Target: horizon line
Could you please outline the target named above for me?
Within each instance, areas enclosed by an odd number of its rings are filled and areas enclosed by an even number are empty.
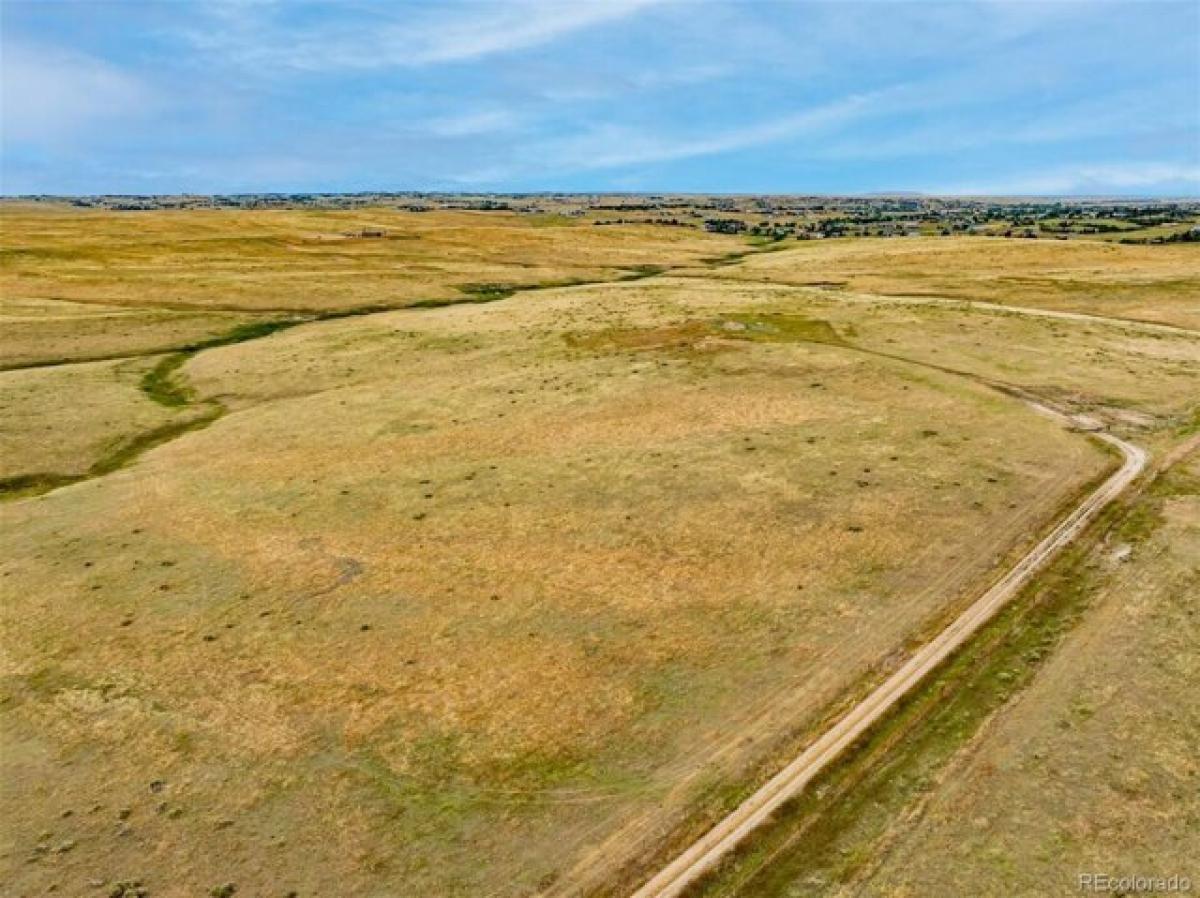
[[[1095,200],[1177,202],[1200,202],[1200,194],[1171,194],[1033,193],[936,193],[908,190],[857,192],[691,191],[644,190],[640,191],[540,190],[514,191],[472,191],[423,189],[299,190],[137,193],[131,192],[68,193],[45,192],[12,194],[0,191],[0,201],[27,200],[68,200],[117,198],[146,199],[284,198],[301,196],[324,197],[499,197],[512,198],[535,197],[684,197],[859,199],[944,199],[967,200],[1011,199],[1030,200]]]

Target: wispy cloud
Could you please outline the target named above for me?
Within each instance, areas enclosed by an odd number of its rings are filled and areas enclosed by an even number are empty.
[[[612,73],[590,73],[559,69],[554,75],[533,86],[533,93],[542,99],[559,102],[584,102],[610,99],[625,95],[701,85],[734,74],[737,70],[732,65],[709,63],[664,68],[661,63],[656,68],[644,67]]]
[[[886,107],[894,89],[853,95],[777,117],[722,130],[715,133],[678,134],[667,136],[649,134],[632,129],[613,125],[600,126],[567,138],[548,141],[539,147],[538,158],[564,168],[576,170],[600,169],[677,160],[724,153],[831,130]]]
[[[661,0],[521,0],[517,2],[448,4],[433,12],[434,7],[411,7],[367,21],[324,21],[302,27],[281,21],[274,6],[259,4],[223,4],[214,10],[222,25],[218,30],[191,28],[184,33],[195,46],[240,65],[308,71],[363,70],[392,67],[419,67],[442,63],[466,62],[546,44],[576,32],[626,18]]]
[[[936,186],[992,192],[1195,192],[1200,88],[1194,53],[1200,10],[1193,0],[1160,0],[1151,14],[1135,0],[1041,3],[1013,0],[926,3],[921,0],[787,0],[353,0],[337,3],[254,0],[209,0],[201,4],[110,3],[96,9],[58,3],[8,3],[3,11],[4,190],[249,189],[484,187],[491,189],[644,189],[861,191]]]
[[[969,99],[977,101],[984,89],[974,83],[966,83],[954,78],[934,78],[905,82],[853,93],[774,117],[716,130],[709,129],[652,133],[613,123],[590,127],[577,134],[544,142],[537,148],[536,159],[565,168],[583,171],[671,161],[716,155],[802,138],[823,139],[823,143],[813,143],[801,151],[804,156],[818,157],[825,154],[829,139],[867,121],[918,112],[931,112],[960,104]],[[860,134],[849,147],[866,147]],[[997,89],[1003,93],[1015,89],[1003,86]],[[871,142],[880,138],[874,133]]]
[[[1035,113],[1005,102],[1006,97],[990,95],[986,85],[975,88],[973,108],[976,120],[968,124],[959,117],[942,115],[916,124],[905,122],[891,129],[891,133],[872,134],[869,140],[860,136],[815,147],[812,155],[823,158],[881,159],[1017,145],[1052,144],[1119,136],[1132,140],[1143,134],[1185,133],[1195,125],[1195,116],[1177,94],[1165,90],[1160,86],[1105,92],[1071,103],[1062,103]],[[998,107],[987,117],[981,116],[991,102]]]

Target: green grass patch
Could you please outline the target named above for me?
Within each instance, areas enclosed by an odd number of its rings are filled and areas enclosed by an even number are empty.
[[[818,343],[845,345],[839,334],[827,321],[782,313],[736,313],[713,319],[696,319],[673,324],[642,328],[611,328],[598,331],[564,334],[563,339],[573,348],[593,349],[692,352],[698,351],[706,340],[713,350],[721,346],[712,339],[775,343]]]
[[[183,350],[194,352],[206,349],[235,344],[262,338],[305,322],[306,318],[286,318],[251,322],[240,325],[224,334],[186,346]]]
[[[250,322],[240,325],[221,335],[184,346],[178,351],[166,356],[144,375],[140,383],[140,388],[150,399],[164,406],[175,408],[186,406],[192,402],[194,397],[190,389],[177,381],[174,375],[191,357],[202,350],[257,340],[304,322],[308,319],[288,318]]]
[[[505,283],[471,283],[458,286],[457,289],[475,302],[488,302],[506,298],[512,295],[520,289],[522,289],[520,285]]]
[[[442,297],[419,300],[407,304],[404,308],[419,309],[438,308],[462,304],[475,304],[492,302],[508,298],[521,290],[530,290],[553,286],[562,286],[567,284],[555,282],[550,284],[526,285],[503,283],[474,283],[459,285],[455,288],[461,292],[459,296]]]
[[[187,433],[206,427],[222,415],[225,409],[214,404],[207,409],[203,414],[183,420],[173,421],[137,435],[124,443],[91,466],[84,478],[98,477],[127,466],[148,450],[173,440]]]
[[[104,475],[128,466],[145,452],[185,434],[206,427],[222,415],[225,409],[213,403],[204,413],[165,424],[137,435],[122,443],[91,466],[85,473],[76,475],[65,475],[45,473],[22,475],[0,479],[0,501],[8,501],[40,495],[65,486]]]
[[[186,406],[192,399],[192,391],[173,377],[178,370],[195,353],[183,351],[165,356],[141,378],[139,387],[152,401],[165,406],[175,408]]]
[[[811,342],[841,345],[844,341],[828,321],[798,315],[782,313],[737,313],[725,317],[719,324],[723,336],[760,342],[784,343],[789,342]]]
[[[0,478],[0,500],[13,500],[41,494],[82,479],[82,475],[67,475],[48,473],[34,473]]]
[[[64,691],[75,689],[91,688],[92,684],[80,676],[54,664],[48,664],[26,674],[12,674],[3,678],[4,690],[10,697],[22,701],[45,701]]]
[[[743,251],[736,251],[718,256],[708,257],[704,257],[699,260],[701,263],[710,268],[716,268],[723,267],[737,263],[755,252],[754,250],[745,250]]]

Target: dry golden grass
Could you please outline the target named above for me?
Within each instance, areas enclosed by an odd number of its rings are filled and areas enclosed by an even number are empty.
[[[1101,454],[1015,402],[949,376],[822,345],[729,340],[694,352],[572,348],[558,322],[574,318],[577,328],[668,324],[673,314],[637,285],[541,293],[495,305],[408,312],[313,325],[197,356],[183,371],[203,396],[221,396],[237,410],[210,428],[152,452],[131,469],[6,509],[6,634],[14,756],[41,759],[14,790],[9,800],[36,810],[11,836],[11,857],[34,852],[43,829],[78,843],[70,852],[20,868],[24,883],[145,875],[167,896],[234,879],[244,888],[381,888],[402,894],[522,894],[538,883],[593,884],[757,759],[969,587],[1102,464]],[[62,758],[87,754],[59,781],[46,778]],[[130,836],[116,835],[120,806],[137,816]],[[603,843],[606,863],[592,867],[587,852]]]
[[[1195,408],[1197,379],[1200,374],[1200,333],[1144,328],[1132,323],[1046,319],[982,306],[888,300],[869,295],[842,295],[836,298],[815,290],[800,300],[809,313],[824,318],[857,347],[959,371],[1004,384],[1025,388],[1034,394],[1119,425],[1147,427],[1186,417]]]
[[[0,507],[3,785],[0,800],[3,876],[20,893],[80,891],[90,879],[144,878],[155,896],[192,896],[231,880],[246,894],[472,895],[577,894],[605,886],[693,812],[718,808],[879,663],[970,595],[1109,461],[1091,443],[973,378],[996,377],[1081,408],[1105,410],[1127,430],[1160,428],[1195,408],[1195,339],[1118,326],[1017,318],[983,311],[692,276],[519,293],[500,303],[405,310],[304,324],[262,339],[198,352],[176,374],[202,400],[230,410],[209,427],[153,449],[121,471]],[[46,220],[30,239],[70,248],[82,230],[109,264],[105,301],[133,302],[150,273],[120,255],[131,226],[252,234],[274,221],[271,240],[227,241],[231,268],[197,272],[196,305],[236,268],[265,303],[295,271],[293,300],[310,310],[339,302],[322,271],[289,263],[289,244],[372,222],[371,216],[172,214]],[[469,253],[527,259],[540,276],[630,240],[630,254],[597,266],[608,277],[664,249],[631,230],[524,227],[501,216],[401,216],[388,228],[416,227],[441,278]],[[27,409],[63,397],[49,424],[61,434],[76,403],[93,405],[61,448],[63,465],[83,463],[108,436],[144,427],[145,400],[129,391],[139,361],[0,374],[28,387]],[[345,304],[379,294],[381,260],[354,259]],[[81,291],[73,262],[15,275],[22,284]],[[489,249],[459,218],[513,231]],[[350,254],[403,253],[378,241],[340,241]],[[688,235],[669,257],[686,263],[708,239]],[[32,411],[17,419],[23,447],[38,445]],[[155,264],[171,279],[177,245]]]
[[[399,307],[420,300],[458,297],[462,288],[480,284],[533,285],[547,282],[609,279],[650,266],[686,264],[741,247],[740,240],[689,230],[648,226],[598,227],[559,218],[539,227],[512,213],[454,212],[411,213],[382,208],[353,211],[296,210],[105,213],[54,207],[2,204],[0,216],[4,231],[0,288],[6,298],[68,300],[121,306],[246,311],[325,311],[369,307]],[[385,231],[381,238],[358,238],[365,228]]]
[[[988,896],[1035,896],[1077,892],[1079,873],[1183,877],[1198,881],[1200,790],[1195,735],[1200,728],[1200,702],[1195,687],[1198,670],[1196,619],[1200,594],[1200,461],[1174,472],[1139,513],[1147,534],[1135,544],[1109,544],[1097,573],[1100,585],[1089,614],[1035,681],[940,778],[921,815],[896,834],[887,852],[874,860],[866,880],[847,888],[844,894],[903,896],[961,894]]]
[[[749,307],[759,316],[782,316],[782,337],[819,343],[834,343],[884,356],[892,356],[994,382],[1020,387],[1070,409],[1109,419],[1116,425],[1146,429],[1186,417],[1196,406],[1196,386],[1200,371],[1200,334],[1121,321],[1082,321],[1041,317],[965,303],[898,299],[849,292],[665,276],[637,284],[638,303],[618,302],[632,287],[623,285],[588,288],[589,304],[581,310],[562,303],[547,307],[552,296],[570,296],[567,291],[538,297],[497,314],[525,315],[526,327],[535,328],[534,316],[544,310],[565,328],[584,335],[580,345],[622,344],[635,349],[639,344],[668,350],[683,343],[704,352],[731,340],[753,335],[736,330],[738,313]],[[808,319],[823,326],[798,333],[791,319]],[[604,314],[615,323],[611,334],[595,316]]]
[[[507,213],[299,210],[112,213],[9,202],[0,204],[0,323],[6,336],[0,351],[0,369],[57,361],[89,360],[167,350],[220,335],[248,322],[298,314],[337,314],[365,308],[393,308],[418,303],[491,298],[514,286],[637,277],[651,269],[691,264],[744,247],[736,238],[655,226],[593,227],[571,218],[551,217],[538,223]],[[357,238],[364,230],[382,230],[384,238]]]
[[[1097,241],[1020,240],[966,237],[812,241],[795,248],[764,254],[721,270],[722,276],[798,285],[809,284],[884,295],[944,297],[1160,322],[1200,330],[1200,248],[1189,244],[1161,245],[1122,245]]]
[[[152,401],[139,388],[140,380],[158,359],[153,357],[13,371],[0,376],[0,414],[5,426],[0,432],[0,481],[21,477],[65,477],[81,475],[96,463],[126,447],[136,436],[197,415],[194,409],[172,409]]]
[[[253,321],[274,318],[234,313],[184,312],[164,309],[139,309],[51,300],[19,299],[4,293],[0,301],[0,329],[4,333],[0,345],[0,371],[33,366],[147,355],[214,338]]]

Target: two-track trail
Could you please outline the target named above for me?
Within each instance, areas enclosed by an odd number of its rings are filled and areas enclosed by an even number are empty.
[[[1048,561],[1071,542],[1108,505],[1128,487],[1146,466],[1148,455],[1144,449],[1105,432],[1094,435],[1117,448],[1124,456],[1123,464],[944,630],[919,649],[895,672],[726,817],[635,891],[633,898],[671,898],[679,896],[789,800],[795,797],[824,769],[880,719],[1011,600]],[[1042,410],[1061,418],[1058,412],[1042,406]]]

